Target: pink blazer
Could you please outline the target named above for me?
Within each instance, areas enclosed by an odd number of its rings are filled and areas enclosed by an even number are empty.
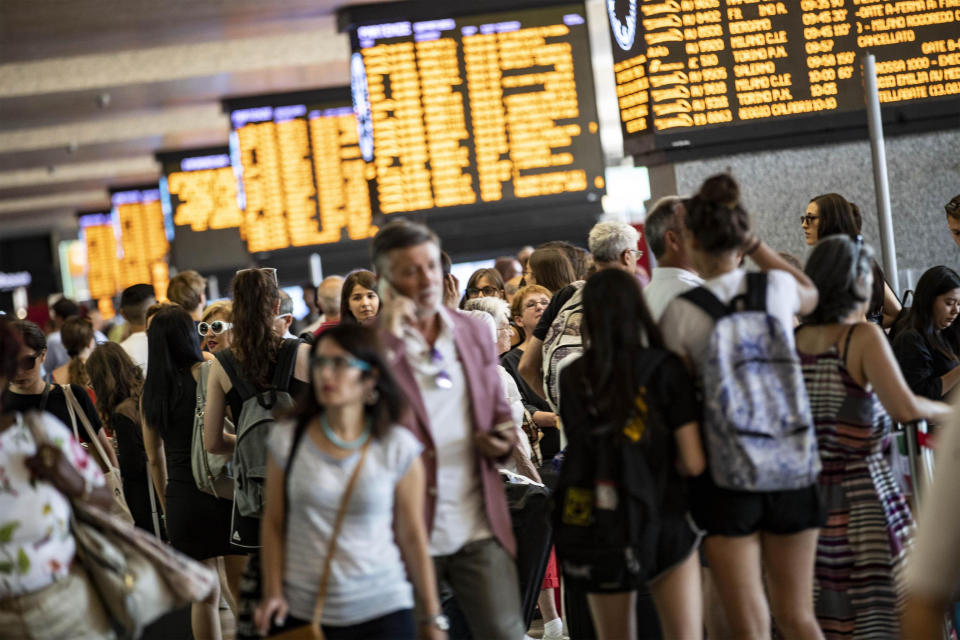
[[[513,420],[497,370],[498,360],[488,326],[479,320],[444,308],[440,311],[453,321],[454,329],[454,342],[465,375],[474,433],[491,432],[496,425]],[[381,336],[394,377],[407,398],[410,408],[402,422],[420,441],[424,447],[422,458],[427,474],[425,509],[425,516],[428,532],[432,532],[437,492],[437,469],[435,448],[430,431],[428,415],[412,369],[406,359],[404,342],[389,332],[382,331]],[[489,522],[494,535],[511,556],[515,555],[516,547],[503,483],[497,470],[497,462],[476,453],[477,464],[481,474],[484,503]]]

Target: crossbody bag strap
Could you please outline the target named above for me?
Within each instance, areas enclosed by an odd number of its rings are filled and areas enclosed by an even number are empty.
[[[46,407],[48,403],[50,393],[53,387],[49,382],[45,382],[45,387],[42,393],[38,409],[41,413],[42,412],[46,411]]]
[[[319,627],[330,576],[330,571],[333,557],[336,551],[337,540],[346,514],[349,501],[366,458],[370,444],[369,438],[362,448],[360,457],[352,473],[344,492],[333,527],[320,583],[317,600],[312,621],[312,626],[318,629]]]
[[[90,423],[89,419],[73,393],[69,383],[62,386],[68,408],[71,414],[71,418],[74,422],[74,429],[76,433],[76,418],[78,418],[83,425],[91,444],[95,449],[102,463],[101,465],[104,470],[109,470],[112,466],[111,462],[98,438],[97,434]]]

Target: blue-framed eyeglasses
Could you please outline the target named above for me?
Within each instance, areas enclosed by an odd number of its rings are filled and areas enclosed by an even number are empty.
[[[311,366],[315,369],[322,369],[330,366],[335,372],[339,373],[351,368],[356,368],[364,372],[371,370],[371,364],[352,356],[330,356],[316,355],[311,360]]]

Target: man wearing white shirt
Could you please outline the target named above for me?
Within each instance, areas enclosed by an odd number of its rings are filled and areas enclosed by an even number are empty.
[[[120,345],[145,374],[147,366],[148,346],[146,331],[146,312],[149,307],[156,303],[155,291],[151,284],[136,284],[127,288],[122,292],[120,302],[120,313],[130,326],[130,334]]]
[[[650,283],[643,289],[644,297],[654,322],[659,323],[660,318],[668,305],[677,296],[703,284],[703,280],[696,274],[687,245],[683,238],[685,209],[681,198],[677,196],[667,196],[659,200],[653,207],[644,224],[648,247],[653,252],[658,265],[653,271]]]

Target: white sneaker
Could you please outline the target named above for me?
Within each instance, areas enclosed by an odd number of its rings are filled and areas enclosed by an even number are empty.
[[[558,618],[544,623],[544,633],[541,640],[569,640],[568,636],[563,634],[563,627],[561,619]]]

